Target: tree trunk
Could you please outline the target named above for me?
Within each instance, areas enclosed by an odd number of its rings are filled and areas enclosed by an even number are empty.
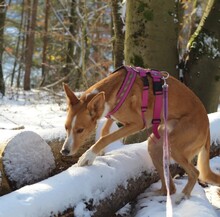
[[[24,22],[24,0],[23,0],[21,4],[22,4],[21,19],[19,27],[19,34],[16,47],[15,55],[15,59],[12,72],[11,79],[11,86],[13,86],[15,74],[18,60],[19,56],[19,53],[20,43],[22,39],[22,29]],[[19,74],[18,72],[18,76],[19,78]],[[21,62],[20,63],[21,65]],[[20,69],[20,66],[19,67]]]
[[[50,4],[50,0],[46,0],[45,5],[45,16],[44,25],[43,42],[43,49],[42,56],[43,54],[42,59],[42,80],[40,86],[44,86],[43,85],[46,79],[46,75],[47,59],[47,54],[48,38],[48,26],[49,16]]]
[[[30,81],[31,70],[32,64],[32,58],[34,50],[34,40],[35,34],[36,18],[37,12],[38,0],[33,0],[33,3],[32,3],[30,16],[27,18],[30,19],[28,23],[29,24],[27,27],[27,36],[26,51],[25,62],[26,66],[25,66],[24,85],[24,90],[30,90],[31,86]]]
[[[220,12],[219,14],[220,6],[220,1],[216,0],[210,13],[205,22],[203,29],[198,36],[194,42],[191,50],[190,57],[188,65],[189,71],[189,82],[189,86],[196,94],[200,98],[204,105],[208,114],[217,111],[218,106],[219,102],[220,90],[220,37]]]
[[[4,0],[0,0],[0,92],[4,97],[5,93],[5,86],[3,74],[2,60],[3,56],[4,46],[3,48],[4,40],[4,29],[5,21],[6,11],[6,7],[5,3],[6,4]]]
[[[83,7],[83,11],[84,17],[82,25],[82,32],[81,47],[81,51],[82,69],[82,77],[84,85],[84,87],[88,88],[88,84],[86,75],[87,69],[88,50],[88,36],[87,34],[88,16],[87,2],[88,1],[84,0]]]
[[[66,64],[64,70],[65,75],[70,74],[68,73],[72,72],[72,75],[69,80],[70,81],[70,85],[74,90],[78,89],[76,90],[80,89],[81,86],[82,76],[80,68],[75,66],[79,65],[75,63],[79,61],[78,53],[80,50],[76,45],[75,40],[74,42],[73,38],[76,38],[77,32],[76,26],[77,20],[77,16],[76,11],[77,5],[76,0],[72,0],[71,2],[71,6],[69,20],[69,34],[73,35],[70,37],[69,38],[67,48]]]
[[[178,64],[177,43],[177,39],[178,23],[176,17],[177,3],[174,1],[168,0],[170,1],[163,0],[161,1],[139,0],[137,1],[127,1],[126,27],[125,40],[125,60],[126,64],[128,64],[145,67],[154,68],[167,71],[173,75],[177,77],[177,72],[176,65]]]
[[[114,67],[117,68],[122,65],[123,65],[124,57],[124,36],[123,27],[124,25],[120,14],[119,11],[121,8],[121,1],[116,0],[112,0],[111,3],[112,10],[113,28],[114,35],[113,36],[113,55]]]

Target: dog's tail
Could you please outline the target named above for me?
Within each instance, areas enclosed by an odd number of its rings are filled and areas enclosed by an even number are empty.
[[[209,161],[210,153],[210,142],[211,144],[210,137],[210,131],[208,130],[207,140],[205,146],[203,146],[198,156],[197,167],[200,173],[199,177],[200,181],[207,183],[212,184],[219,186],[220,186],[220,175],[217,174],[213,172],[212,171],[210,167]]]

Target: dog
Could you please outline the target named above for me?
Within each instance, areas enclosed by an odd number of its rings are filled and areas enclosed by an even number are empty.
[[[189,198],[192,190],[198,178],[203,182],[220,185],[220,176],[211,171],[209,163],[210,137],[209,122],[205,108],[197,96],[188,88],[178,80],[171,76],[166,80],[169,87],[169,96],[168,107],[169,111],[167,123],[168,129],[168,138],[171,158],[177,162],[185,171],[188,175],[188,181],[180,196],[179,201],[185,198]],[[117,94],[128,72],[124,66],[109,75],[109,76],[98,82],[85,91],[79,99],[67,85],[68,84],[64,84],[64,89],[68,103],[68,111],[65,126],[67,132],[67,136],[60,153],[65,156],[69,156],[75,154],[79,148],[89,136],[96,127],[97,122],[100,118],[108,116],[109,112],[113,110],[117,103]],[[144,123],[141,109],[144,85],[142,77],[136,76],[131,89],[121,107],[113,114],[107,120],[102,130],[100,139],[85,152],[80,158],[78,162],[79,166],[91,165],[97,156],[108,144],[146,128],[152,126],[151,120],[154,114],[154,103],[156,97],[152,88],[153,84],[153,80],[150,75],[147,75],[149,82],[148,104],[146,112],[143,113],[147,123]],[[162,120],[158,128],[159,138],[153,132],[148,139],[148,149],[154,165],[160,176],[162,185],[159,193],[165,196],[167,192],[163,172],[163,145],[164,121]],[[122,123],[123,127],[114,132],[109,133],[110,127],[114,120]],[[169,189],[171,194],[175,193],[176,189],[171,176]],[[191,161],[198,155],[197,170]]]

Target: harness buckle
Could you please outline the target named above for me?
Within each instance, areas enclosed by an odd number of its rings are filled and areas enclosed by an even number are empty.
[[[141,110],[142,112],[146,112],[147,110],[147,106],[141,106]]]
[[[161,123],[161,119],[152,119],[152,124],[160,124]]]
[[[154,81],[153,84],[153,89],[154,95],[162,95],[163,92],[161,91],[163,90],[162,87],[162,80],[158,81]]]

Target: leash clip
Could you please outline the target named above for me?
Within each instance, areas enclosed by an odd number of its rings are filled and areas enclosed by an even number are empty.
[[[166,81],[169,77],[170,76],[168,72],[166,71],[162,71],[163,74],[162,78],[164,82],[163,87],[167,87],[168,85],[166,82]]]

